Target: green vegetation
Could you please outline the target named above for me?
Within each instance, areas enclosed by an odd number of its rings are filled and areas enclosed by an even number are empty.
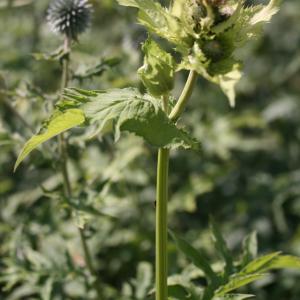
[[[299,230],[299,127],[298,48],[299,4],[297,0],[277,1],[241,1],[193,0],[155,1],[149,0],[87,1],[55,0],[49,11],[49,1],[13,0],[0,5],[0,23],[3,28],[0,44],[0,163],[0,299],[99,299],[214,300],[271,299],[297,300],[300,294],[297,284],[300,275]]]

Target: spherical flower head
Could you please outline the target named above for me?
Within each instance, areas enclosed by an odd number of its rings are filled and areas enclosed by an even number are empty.
[[[92,4],[90,4],[88,0],[52,0],[47,13],[47,19],[50,26],[53,32],[61,34],[67,37],[72,40],[77,40],[79,34],[83,33],[89,26],[91,21],[92,11]]]

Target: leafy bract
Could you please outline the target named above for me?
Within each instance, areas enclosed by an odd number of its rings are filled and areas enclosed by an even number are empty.
[[[52,138],[67,130],[84,123],[85,119],[83,112],[79,109],[73,108],[75,109],[70,109],[64,112],[60,112],[58,111],[51,117],[49,121],[45,123],[40,132],[27,141],[18,157],[18,158],[15,164],[15,170],[19,165],[30,153],[32,151],[38,147],[39,145]]]
[[[145,55],[144,61],[144,65],[140,68],[138,72],[140,76],[142,81],[150,93],[155,96],[159,96],[167,94],[173,89],[174,82],[175,64],[173,57],[168,53],[161,49],[157,43],[149,38],[144,44],[143,47],[143,51]]]
[[[180,147],[187,149],[199,150],[199,144],[186,132],[182,129],[178,128],[168,117],[161,108],[161,101],[149,95],[142,95],[138,90],[131,88],[126,89],[116,89],[105,91],[88,91],[76,89],[67,89],[64,94],[64,100],[57,104],[57,108],[50,120],[43,126],[43,132],[34,136],[26,143],[17,160],[16,167],[22,162],[27,155],[39,145],[53,137],[69,129],[85,122],[86,126],[93,125],[97,127],[97,133],[104,134],[113,130],[116,142],[119,139],[121,131],[129,131],[143,138],[150,144],[157,147],[175,148]]]
[[[270,21],[273,15],[274,15],[279,11],[279,7],[281,0],[269,0],[271,1],[252,17],[250,24],[251,22],[251,25],[256,25],[261,23],[265,23]]]
[[[174,44],[178,50],[182,52],[186,52],[189,47],[190,47],[192,40],[186,31],[185,28],[179,19],[172,15],[169,10],[161,6],[161,4],[156,1],[150,0],[117,0],[120,5],[127,6],[135,7],[139,9],[138,21],[150,31]]]
[[[208,80],[220,86],[222,90],[228,98],[231,106],[235,106],[235,88],[242,75],[240,70],[242,66],[241,62],[236,58],[236,50],[252,39],[257,37],[261,34],[264,24],[270,21],[273,15],[278,12],[280,0],[270,0],[267,5],[257,5],[247,6],[244,0],[239,0],[235,1],[231,0],[222,2],[217,4],[213,1],[173,0],[170,9],[162,7],[157,1],[145,0],[118,0],[122,5],[135,7],[139,9],[139,22],[152,32],[174,44],[176,48],[182,55],[182,60],[177,70],[185,69],[189,70],[193,70]]]

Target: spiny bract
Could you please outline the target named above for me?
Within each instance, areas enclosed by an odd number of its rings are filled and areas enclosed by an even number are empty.
[[[48,22],[51,28],[54,32],[62,34],[73,40],[77,40],[79,34],[83,33],[87,29],[90,24],[92,13],[92,6],[88,0],[53,0],[50,5],[48,10],[47,17]]]

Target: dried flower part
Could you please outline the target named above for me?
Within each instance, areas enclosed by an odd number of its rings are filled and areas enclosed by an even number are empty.
[[[92,4],[90,4],[88,0],[53,0],[50,5],[48,10],[47,17],[48,22],[52,30],[56,33],[62,34],[73,40],[77,40],[79,34],[83,33],[89,26],[91,21],[92,11]]]

